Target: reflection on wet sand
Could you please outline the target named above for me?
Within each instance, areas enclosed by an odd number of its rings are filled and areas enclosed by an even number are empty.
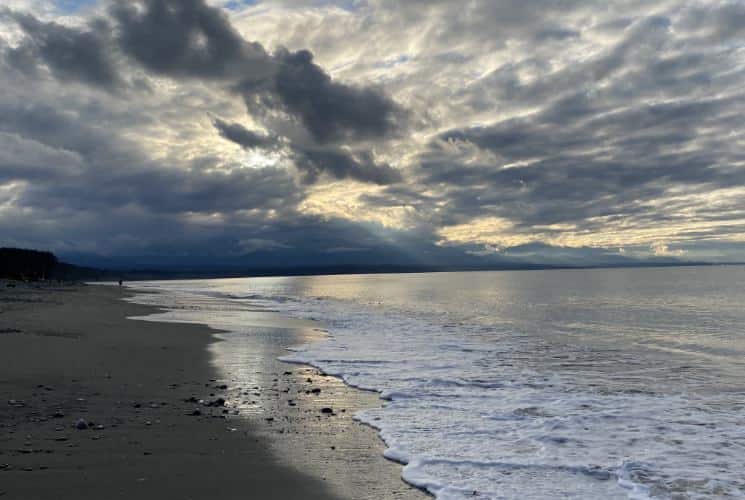
[[[163,305],[162,300],[167,300],[168,311],[141,318],[150,321],[195,323],[206,324],[219,331],[210,347],[211,361],[220,377],[212,382],[225,401],[224,413],[233,418],[245,418],[254,426],[256,434],[267,441],[275,454],[281,461],[306,473],[323,479],[340,497],[360,499],[414,499],[427,497],[424,493],[409,486],[401,478],[401,466],[383,458],[383,444],[376,431],[354,420],[353,416],[358,410],[380,406],[382,402],[376,393],[361,391],[346,386],[340,379],[324,375],[312,367],[282,362],[277,358],[287,353],[289,347],[323,339],[327,335],[317,322],[284,317],[273,311],[260,308],[244,300],[229,300],[201,296],[196,303],[193,296],[182,302],[176,294],[168,299],[159,294],[142,294],[135,301]]]
[[[374,431],[353,419],[353,415],[361,409],[380,406],[381,402],[377,394],[355,390],[346,386],[337,378],[323,375],[315,368],[281,362],[277,358],[286,353],[286,347],[321,339],[326,334],[315,326],[289,324],[280,320],[281,327],[267,327],[263,320],[261,326],[246,326],[244,331],[218,334],[219,341],[210,346],[214,365],[222,375],[221,383],[228,385],[229,399],[242,416],[256,421],[258,435],[265,437],[280,458],[298,469],[331,482],[332,488],[344,498],[360,498],[360,491],[370,492],[368,498],[424,498],[424,494],[406,485],[400,478],[400,465],[385,460],[382,456],[382,444]]]

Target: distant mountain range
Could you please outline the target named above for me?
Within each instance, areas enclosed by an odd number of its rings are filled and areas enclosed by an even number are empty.
[[[641,260],[615,255],[610,259],[583,259],[579,256],[532,262],[527,258],[482,259],[476,256],[472,259],[459,259],[457,264],[448,264],[440,262],[419,262],[399,256],[379,256],[374,260],[372,255],[339,256],[335,258],[327,256],[275,255],[223,257],[155,257],[151,256],[129,257],[108,257],[77,255],[66,255],[63,262],[51,252],[16,248],[0,248],[0,278],[29,280],[50,279],[70,281],[91,281],[206,278],[257,276],[396,273],[493,270],[527,270],[581,268],[679,266],[711,265],[705,262],[693,262],[661,257],[652,259]]]

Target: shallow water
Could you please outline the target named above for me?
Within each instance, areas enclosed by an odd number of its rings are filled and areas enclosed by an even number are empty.
[[[320,320],[331,336],[289,352],[286,360],[312,364],[358,387],[379,391],[388,401],[383,408],[361,411],[356,417],[378,428],[388,446],[386,456],[404,463],[403,478],[441,498],[702,498],[745,497],[745,303],[745,267],[719,267],[333,276],[149,282],[137,286],[169,293],[137,298],[169,306],[178,315],[235,330],[261,307],[301,320]]]

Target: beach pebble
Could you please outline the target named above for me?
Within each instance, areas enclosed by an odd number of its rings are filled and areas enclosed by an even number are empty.
[[[325,407],[320,409],[321,413],[328,414],[333,414],[333,409],[329,407]]]

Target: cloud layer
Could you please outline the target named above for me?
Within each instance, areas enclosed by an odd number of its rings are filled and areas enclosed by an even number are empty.
[[[269,254],[296,260],[311,255],[319,262],[492,263],[496,262],[611,263],[637,259],[745,260],[745,98],[745,9],[741,1],[621,1],[601,6],[588,0],[504,1],[322,2],[267,1],[249,4],[199,0],[90,1],[62,11],[25,0],[15,0],[0,10],[0,230],[5,244],[51,248],[69,254],[213,256],[270,260]]]

